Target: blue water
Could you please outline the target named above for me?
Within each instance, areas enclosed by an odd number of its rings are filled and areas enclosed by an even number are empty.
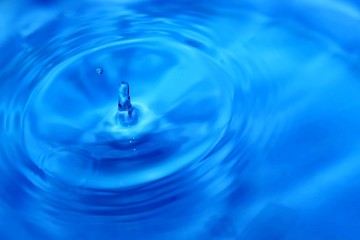
[[[8,0],[0,2],[0,240],[41,239],[52,240],[77,239],[243,240],[360,240],[360,6],[357,1],[314,0],[275,1],[247,0],[240,1],[224,0],[194,1],[133,0],[43,1]]]

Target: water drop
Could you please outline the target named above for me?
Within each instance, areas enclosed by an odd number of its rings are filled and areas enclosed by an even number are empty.
[[[118,110],[121,111],[129,111],[132,107],[130,100],[129,88],[129,84],[126,82],[121,82],[121,83],[118,90]]]
[[[96,69],[96,71],[98,75],[102,75],[103,73],[103,68],[99,67]]]
[[[133,107],[131,103],[130,98],[129,84],[126,82],[121,82],[118,91],[118,111],[117,116],[118,120],[122,125],[130,127],[132,125],[136,123],[138,118],[138,114],[137,110]]]

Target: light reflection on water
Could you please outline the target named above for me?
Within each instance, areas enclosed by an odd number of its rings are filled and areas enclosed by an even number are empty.
[[[269,239],[359,239],[358,202],[358,137],[360,132],[359,63],[360,16],[357,3],[332,1],[248,2],[218,1],[198,2],[180,1],[93,1],[77,3],[42,1],[1,2],[0,47],[1,52],[0,91],[0,187],[0,239],[6,239]],[[131,85],[131,101],[140,114],[137,123],[129,127],[117,124],[117,89],[122,80]]]

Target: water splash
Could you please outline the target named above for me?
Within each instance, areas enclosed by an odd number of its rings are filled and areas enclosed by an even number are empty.
[[[138,111],[134,108],[133,107],[130,100],[129,88],[129,84],[125,82],[121,82],[119,87],[118,94],[118,111],[117,115],[118,121],[121,124],[126,126],[130,126],[136,123],[138,119]]]
[[[1,53],[0,96],[0,217],[0,239],[190,239],[253,239],[265,237],[263,233],[270,232],[277,238],[292,239],[356,239],[360,229],[354,212],[360,211],[357,199],[360,188],[355,180],[358,175],[359,95],[359,6],[353,1],[287,1],[213,1],[209,2],[195,1],[94,1],[46,1],[21,2],[1,3],[0,46]],[[131,83],[131,103],[128,83],[118,84],[119,78]]]

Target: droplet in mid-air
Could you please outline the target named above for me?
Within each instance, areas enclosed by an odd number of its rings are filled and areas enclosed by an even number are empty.
[[[138,113],[136,109],[132,106],[130,99],[129,84],[126,82],[121,82],[118,91],[118,110],[117,117],[119,122],[123,125],[128,126],[132,125],[136,123],[138,119]]]
[[[96,69],[96,71],[98,75],[102,75],[103,73],[103,68],[99,67]]]

